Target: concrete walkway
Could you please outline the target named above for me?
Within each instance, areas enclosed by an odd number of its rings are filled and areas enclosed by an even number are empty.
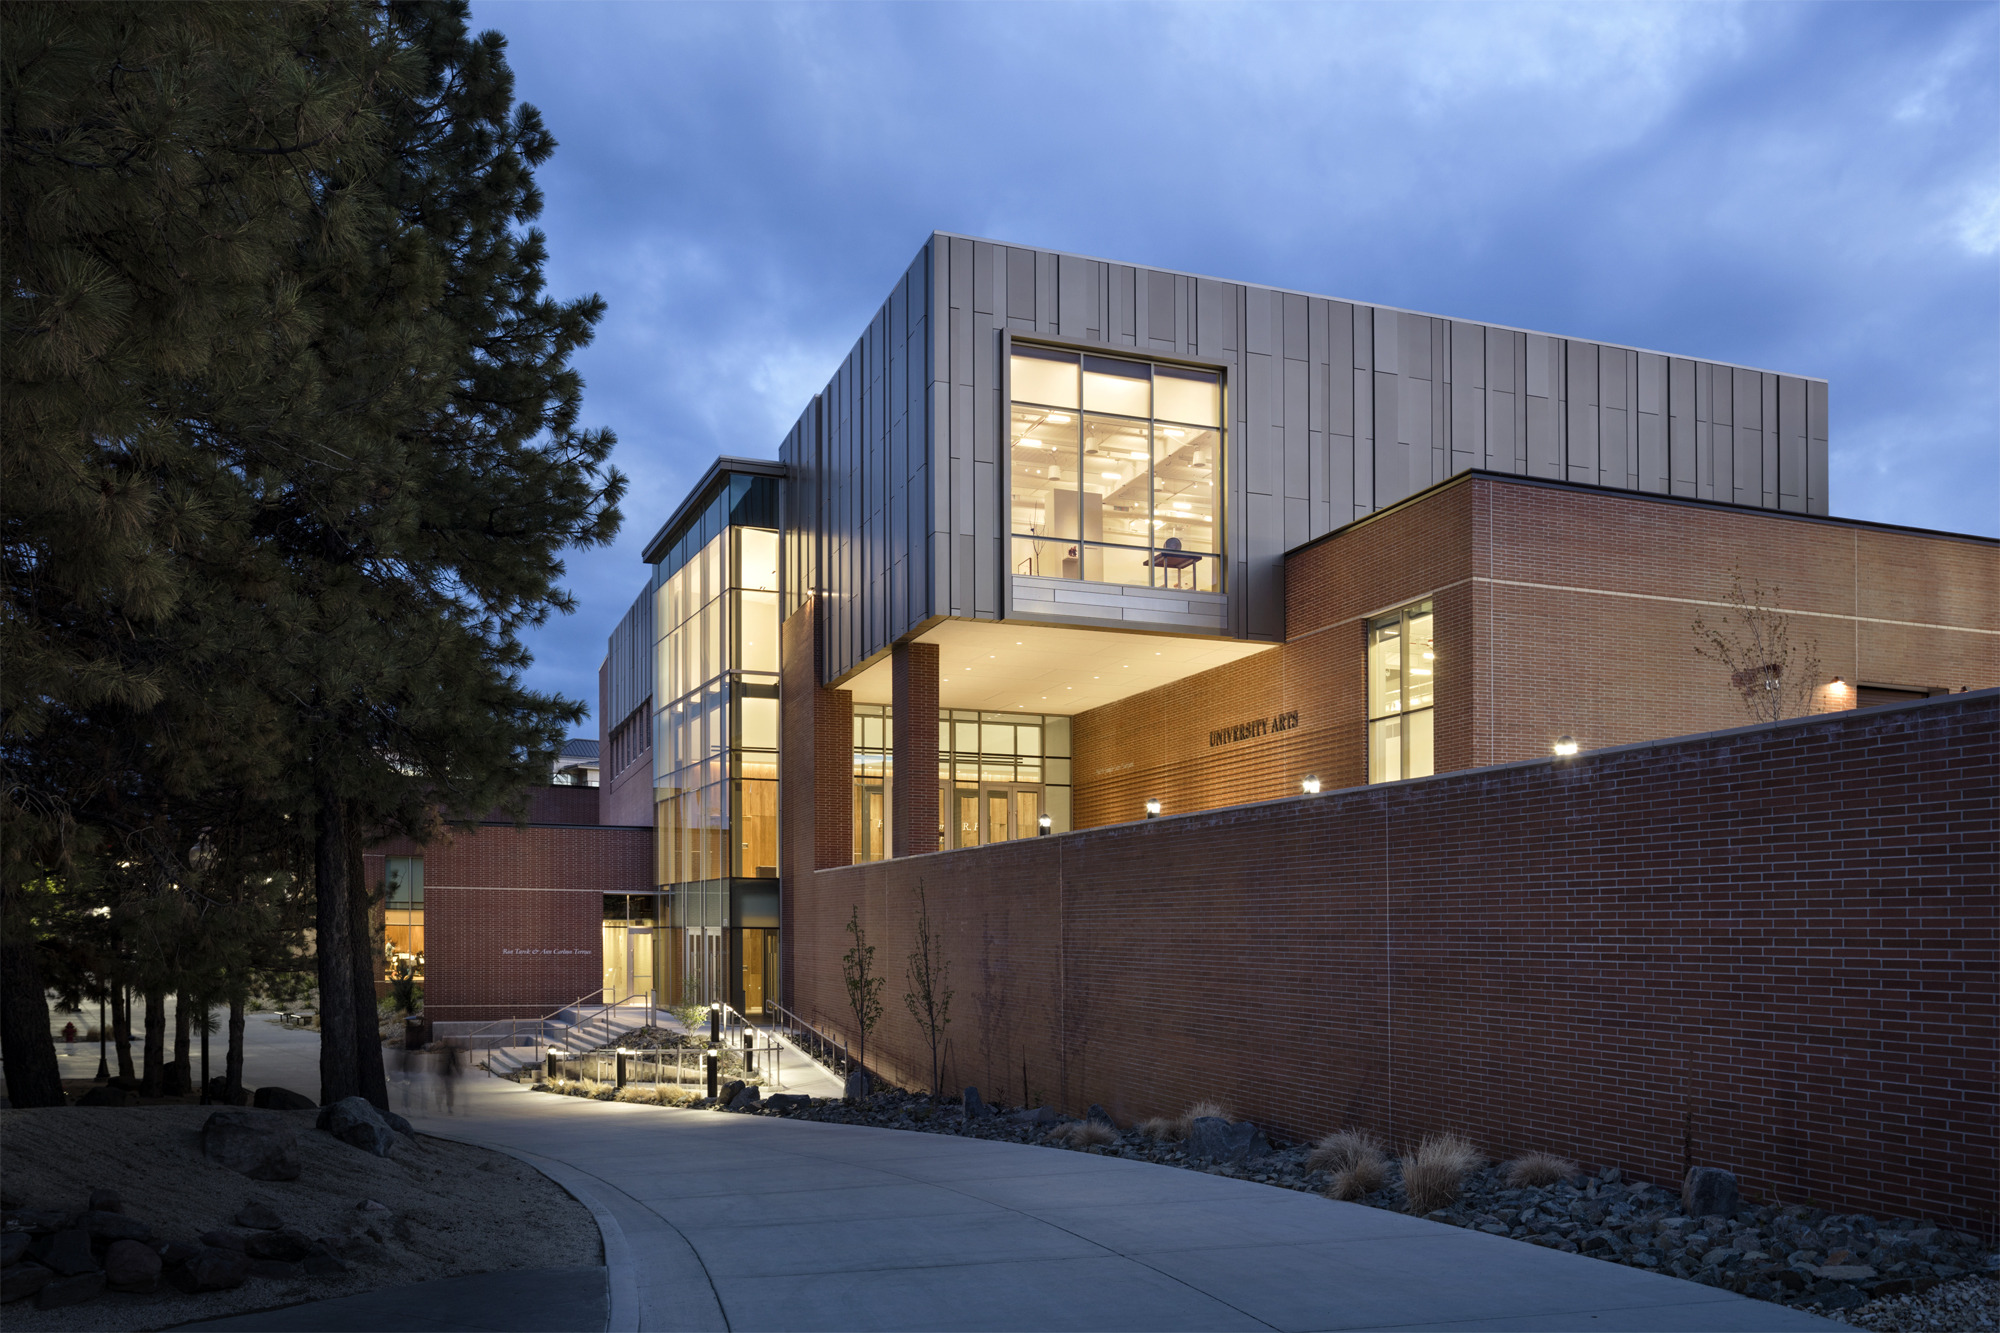
[[[1192,1171],[1079,1153],[929,1134],[582,1101],[475,1075],[461,1081],[456,1116],[412,1115],[422,1131],[492,1146],[538,1166],[594,1210],[605,1239],[610,1330],[1025,1329],[1186,1329],[1799,1330],[1841,1327],[1809,1315],[1678,1279],[1410,1217]],[[350,1311],[354,1322],[314,1322],[316,1307],[298,1307],[279,1328],[507,1329],[514,1274],[455,1280],[450,1322],[417,1322],[421,1302],[388,1323]],[[316,1037],[272,1027],[252,1030],[245,1080],[317,1092]]]

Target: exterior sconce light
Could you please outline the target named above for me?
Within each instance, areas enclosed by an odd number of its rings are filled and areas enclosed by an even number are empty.
[[[1301,784],[1303,793],[1309,795],[1318,794],[1321,790],[1321,779],[1316,775],[1309,775],[1303,779]]]
[[[1571,736],[1564,734],[1553,745],[1554,754],[1561,757],[1570,757],[1578,753],[1578,744]]]
[[[1838,695],[1846,693],[1846,684],[1842,677],[1837,676],[1832,679],[1829,688],[1830,692]]]
[[[1049,836],[1052,831],[1052,816],[1046,813],[1039,815],[1038,824],[1038,836]]]
[[[1161,801],[1156,798],[1148,798],[1145,803],[1145,818],[1150,819],[1157,817],[1161,811]]]

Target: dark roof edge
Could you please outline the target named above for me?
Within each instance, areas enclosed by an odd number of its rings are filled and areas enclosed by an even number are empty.
[[[1637,491],[1555,479],[1527,477],[1477,468],[1457,473],[1385,508],[1364,516],[1284,551],[1288,558],[1342,534],[1395,513],[1472,478],[1481,478],[1515,485],[1580,492],[1650,503],[1661,503],[1779,519],[1953,540],[2000,547],[2000,538],[1864,520],[1749,507],[1726,502]]]
[[[667,544],[676,527],[692,515],[698,514],[722,479],[729,474],[743,474],[769,476],[783,479],[788,474],[785,465],[777,460],[745,458],[723,455],[713,462],[642,550],[642,563],[655,563],[659,549]]]
[[[1826,377],[1770,369],[1712,357],[1669,352],[1604,339],[1508,325],[1497,321],[1397,307],[1383,302],[1313,292],[1256,281],[1191,272],[1162,265],[1086,254],[1065,250],[940,230],[931,232],[932,236],[972,241],[1023,250],[1045,250],[1093,262],[1144,269],[1238,286],[1254,286],[1273,291],[1433,319],[1439,319],[1576,342],[1582,342],[1679,360],[1693,361],[1825,384]]]

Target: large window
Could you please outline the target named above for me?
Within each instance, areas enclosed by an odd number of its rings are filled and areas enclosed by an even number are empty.
[[[386,858],[384,890],[384,944],[385,980],[395,980],[400,975],[422,980],[425,969],[424,882],[422,857],[392,856]]]
[[[862,863],[886,860],[889,853],[889,815],[893,786],[893,734],[891,705],[856,703],[852,707],[853,862]]]
[[[1067,716],[959,710],[939,710],[939,796],[940,846],[949,850],[1040,835],[1040,817],[1049,815],[1053,834],[1070,831],[1072,806],[1070,720]]]
[[[1369,623],[1367,634],[1369,782],[1384,782],[1433,774],[1434,715],[1437,660],[1434,648],[1432,604],[1427,601]]]
[[[1222,589],[1222,385],[1219,373],[1138,360],[1093,356],[1015,344],[1011,360],[1011,567],[1016,574],[1204,591]]]

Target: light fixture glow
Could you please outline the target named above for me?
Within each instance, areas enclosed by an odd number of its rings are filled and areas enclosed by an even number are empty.
[[[1831,692],[1838,694],[1845,694],[1847,687],[1843,678],[1836,676],[1831,682],[1829,688]]]
[[[1146,818],[1150,819],[1158,816],[1161,810],[1161,801],[1156,798],[1148,798],[1145,802],[1145,808]]]
[[[1052,413],[1045,417],[1047,421],[1053,424],[1068,424],[1072,419],[1068,414]]]
[[[1301,784],[1303,792],[1309,795],[1318,794],[1321,789],[1321,779],[1316,775],[1309,775],[1303,779]]]
[[[1553,744],[1553,751],[1556,755],[1565,757],[1572,756],[1578,753],[1578,744],[1571,736],[1564,734]]]

